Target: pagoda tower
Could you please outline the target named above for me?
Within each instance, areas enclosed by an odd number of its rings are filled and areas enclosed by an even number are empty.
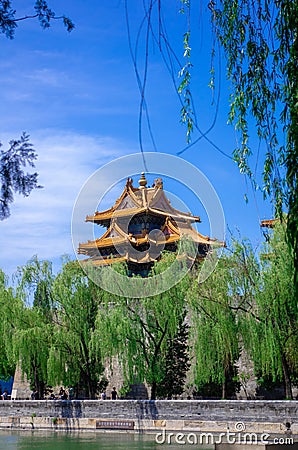
[[[147,186],[147,181],[143,172],[138,183],[140,187],[134,187],[132,178],[128,178],[122,194],[111,208],[101,212],[97,211],[92,215],[86,217],[86,221],[100,225],[106,228],[105,233],[98,239],[79,244],[78,253],[90,257],[82,262],[91,262],[95,266],[110,265],[119,262],[126,262],[128,269],[128,273],[146,276],[156,260],[160,259],[161,250],[175,251],[182,236],[190,237],[196,246],[198,261],[205,257],[211,246],[224,245],[217,240],[202,235],[193,228],[192,223],[200,222],[200,218],[173,208],[163,189],[163,182],[161,178],[156,179],[152,187]]]

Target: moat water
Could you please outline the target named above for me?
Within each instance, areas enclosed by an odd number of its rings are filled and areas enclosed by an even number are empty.
[[[178,445],[173,442],[170,445],[166,443],[155,443],[155,434],[143,435],[119,433],[83,433],[43,432],[34,432],[28,431],[20,432],[0,431],[0,450],[149,450],[166,449],[177,450],[183,448],[189,450],[200,446],[188,445]]]

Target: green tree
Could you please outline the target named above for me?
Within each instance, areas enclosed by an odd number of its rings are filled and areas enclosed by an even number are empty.
[[[254,314],[248,315],[245,320],[243,337],[246,347],[253,359],[256,371],[264,378],[270,378],[274,381],[279,380],[284,383],[286,398],[292,398],[292,382],[297,377],[298,361],[297,354],[298,332],[298,310],[297,299],[293,281],[294,274],[293,259],[285,238],[285,224],[275,225],[274,231],[261,255],[260,287],[255,296]]]
[[[216,270],[203,284],[198,284],[196,280],[189,294],[189,302],[191,310],[191,318],[192,342],[195,344],[193,349],[195,364],[195,382],[199,390],[205,385],[211,383],[220,384],[222,388],[221,398],[226,398],[226,385],[230,368],[239,356],[239,347],[238,332],[235,313],[230,306],[233,301],[228,288],[227,273],[228,269],[223,259],[219,263]]]
[[[17,277],[18,282],[17,293],[20,299],[18,313],[12,318],[11,337],[11,351],[14,363],[20,363],[22,371],[26,374],[32,387],[38,390],[40,398],[44,397],[50,385],[57,385],[61,383],[75,388],[76,393],[90,398],[94,398],[103,369],[100,353],[94,350],[91,344],[95,321],[100,300],[101,290],[95,287],[84,274],[77,262],[66,262],[63,266],[62,271],[55,277],[52,272],[52,264],[48,261],[40,261],[35,257],[24,266],[19,269]]]
[[[36,255],[32,259],[28,261],[26,265],[19,267],[16,277],[18,281],[17,291],[24,300],[24,302],[30,303],[32,296],[33,298],[33,307],[41,310],[44,315],[48,314],[52,308],[53,305],[52,292],[54,277],[52,269],[52,263],[46,260],[40,261]]]
[[[195,381],[199,391],[206,390],[206,385],[221,386],[221,398],[231,395],[231,387],[234,391],[237,387],[233,380],[235,373],[235,363],[238,359],[243,346],[240,323],[242,316],[250,315],[255,319],[255,295],[259,288],[259,267],[255,253],[250,243],[244,240],[240,242],[233,238],[229,246],[219,260],[216,269],[203,284],[195,281],[188,295],[191,321],[191,340],[195,365]]]
[[[23,305],[18,318],[12,337],[13,352],[15,363],[20,363],[21,369],[26,376],[30,383],[31,389],[36,389],[40,399],[44,398],[48,388],[47,379],[47,366],[49,355],[49,350],[51,339],[51,324],[46,320],[40,310]]]
[[[60,383],[73,386],[77,392],[90,398],[95,398],[100,378],[104,369],[99,348],[95,348],[92,344],[98,308],[101,302],[102,291],[95,286],[86,276],[77,262],[67,262],[55,279],[53,287],[53,296],[55,307],[55,311],[53,315],[53,336],[51,346],[49,350],[48,369],[48,378],[51,385]]]
[[[169,343],[174,340],[181,324],[185,318],[185,299],[186,291],[189,285],[189,280],[187,275],[180,283],[168,290],[158,295],[145,298],[128,298],[108,295],[99,310],[96,324],[95,345],[98,340],[104,358],[118,357],[124,372],[125,382],[129,384],[146,381],[151,387],[151,399],[156,399],[157,385],[164,380],[166,369],[166,359],[169,348]],[[172,259],[174,255],[169,255],[156,264],[155,270],[162,271]]]
[[[3,379],[14,375],[16,364],[12,350],[11,340],[16,324],[16,317],[18,317],[21,306],[21,302],[13,295],[12,288],[8,287],[6,278],[4,272],[0,270],[0,312],[1,316],[0,329],[0,378]]]
[[[13,352],[16,363],[20,363],[21,369],[27,376],[32,388],[36,389],[39,394],[39,398],[43,398],[47,390],[48,369],[47,368],[49,356],[49,352],[52,339],[52,289],[54,278],[52,271],[52,264],[48,261],[40,261],[35,255],[25,266],[18,268],[17,278],[18,282],[17,289],[17,294],[22,301],[22,306],[15,321],[15,326],[12,338]]]
[[[204,284],[195,284],[189,296],[192,324],[192,335],[196,365],[195,380],[199,388],[207,383],[222,383],[224,396],[225,384],[230,375],[231,369],[238,358],[240,349],[244,349],[254,362],[255,375],[264,379],[284,382],[286,398],[292,398],[292,383],[297,377],[298,360],[296,351],[298,339],[297,327],[298,319],[297,299],[293,283],[294,273],[292,250],[287,244],[285,236],[287,226],[283,223],[276,226],[273,233],[263,251],[257,255],[249,242],[233,240],[232,245],[220,260],[216,269]]]

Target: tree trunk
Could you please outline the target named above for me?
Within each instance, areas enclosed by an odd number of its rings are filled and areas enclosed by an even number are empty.
[[[229,363],[226,363],[224,369],[224,378],[222,382],[222,391],[221,398],[224,399],[226,398],[227,382],[228,373],[229,369]]]
[[[156,393],[157,385],[156,381],[154,381],[151,386],[151,395],[150,399],[153,400],[157,399],[156,398]]]
[[[226,398],[226,379],[224,379],[222,383],[222,391],[221,398],[224,399]]]
[[[39,378],[38,373],[37,366],[34,365],[33,368],[34,390],[38,392],[38,399],[43,399],[44,394],[44,390],[45,384]]]
[[[290,377],[288,364],[286,359],[284,355],[282,355],[282,366],[283,374],[285,389],[285,393],[286,399],[288,399],[293,400],[292,389],[291,381]]]
[[[90,399],[95,399],[96,390],[93,382],[89,378],[88,383],[89,400]]]

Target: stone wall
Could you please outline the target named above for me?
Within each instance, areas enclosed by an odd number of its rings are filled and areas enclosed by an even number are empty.
[[[17,399],[23,400],[30,399],[32,390],[30,389],[30,385],[28,380],[25,374],[22,374],[22,372],[19,363],[16,368],[12,389],[13,389]]]
[[[267,433],[271,436],[277,435],[292,436],[298,441],[298,401],[223,401],[219,400],[159,401],[125,400],[109,401],[77,400],[71,401],[51,400],[29,401],[16,400],[14,401],[0,401],[0,428],[13,429],[44,429],[89,431],[94,430],[124,430],[141,432],[157,432],[164,430],[210,433],[242,432],[253,433]]]

